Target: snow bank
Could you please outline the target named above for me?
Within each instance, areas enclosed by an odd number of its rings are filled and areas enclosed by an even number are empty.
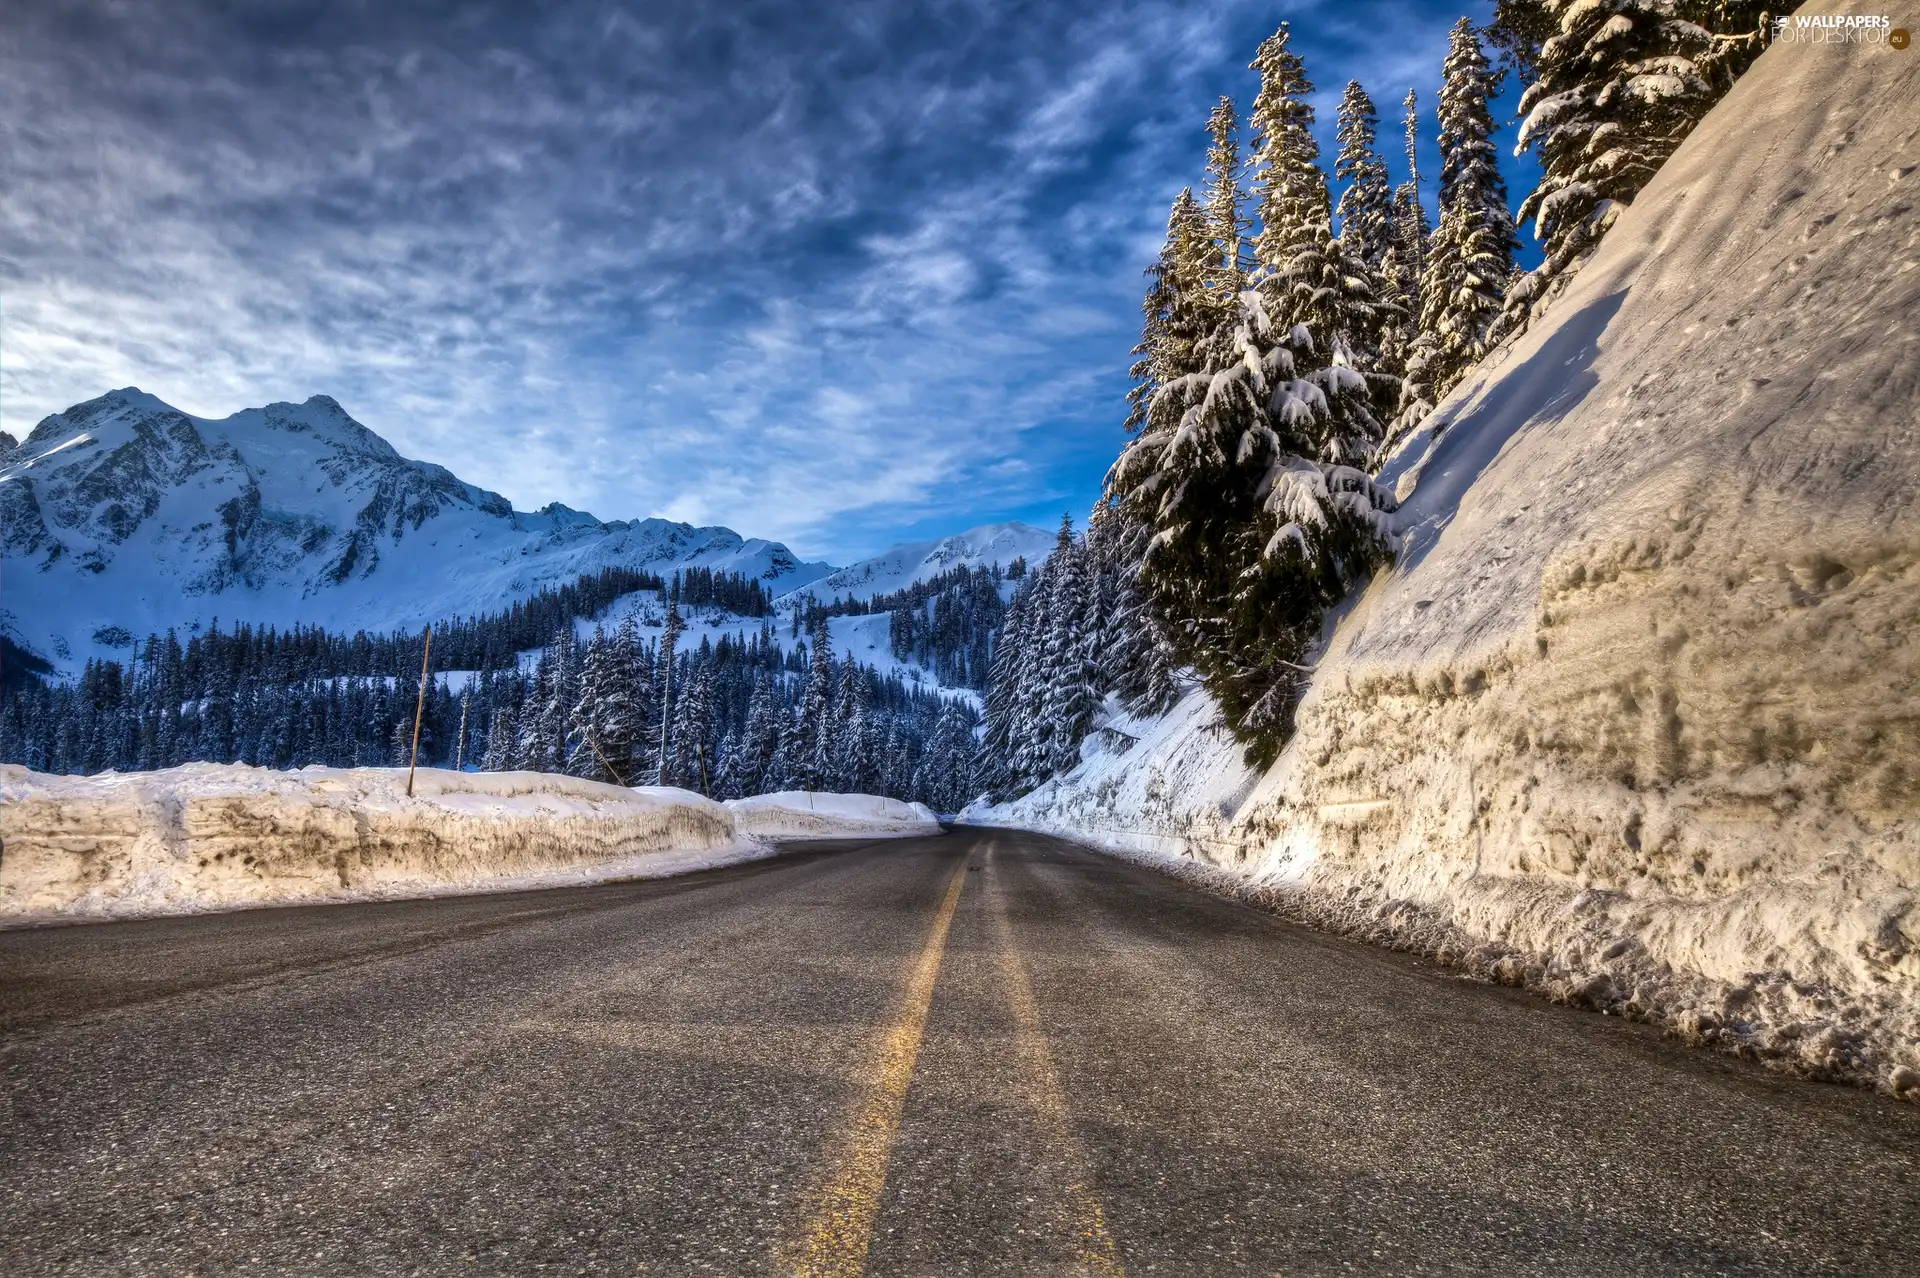
[[[0,765],[0,923],[79,917],[130,917],[266,905],[516,889],[681,873],[774,854],[767,841],[789,836],[822,837],[925,831],[912,808],[864,796],[786,794],[738,819],[728,806],[673,788],[624,788],[544,773],[459,773],[422,769],[409,799],[404,770],[311,768],[281,773],[238,765],[195,764],[159,772],[89,777],[50,776]]]
[[[926,805],[867,795],[784,791],[725,803],[741,833],[754,838],[781,840],[824,838],[904,836],[935,834],[941,830],[936,816]]]
[[[1096,742],[1078,772],[1020,803],[982,815],[1232,867],[1260,890],[1319,920],[1587,1004],[1624,1010],[1803,1073],[1865,1081],[1920,1098],[1920,643],[1920,363],[1914,316],[1920,316],[1920,118],[1896,105],[1920,100],[1920,60],[1882,46],[1781,44],[1768,51],[1673,157],[1544,320],[1466,381],[1386,469],[1404,501],[1402,558],[1330,628],[1293,743],[1241,796],[1237,755],[1191,698],[1123,756]]]

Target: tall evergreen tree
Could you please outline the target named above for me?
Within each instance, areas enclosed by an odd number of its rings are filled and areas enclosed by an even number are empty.
[[[1380,298],[1384,289],[1370,265],[1333,235],[1329,192],[1313,132],[1312,86],[1300,56],[1290,48],[1290,27],[1285,23],[1259,48],[1252,66],[1260,74],[1261,86],[1250,117],[1255,196],[1260,225],[1254,248],[1260,271],[1257,285],[1269,299],[1268,315],[1289,328],[1287,340],[1309,359],[1307,376],[1326,400],[1329,429],[1323,433],[1329,460],[1364,467],[1384,432],[1375,412],[1390,409],[1398,397],[1398,379],[1379,369],[1379,345],[1388,310]]]
[[[1347,183],[1337,208],[1342,243],[1348,252],[1379,272],[1386,262],[1396,240],[1395,213],[1390,178],[1386,164],[1377,151],[1378,116],[1374,103],[1359,81],[1351,80],[1346,87],[1338,114],[1337,138],[1341,144],[1334,175]]]
[[[826,752],[831,746],[830,718],[833,699],[833,667],[828,629],[824,618],[811,637],[809,667],[796,715],[785,742],[786,766],[792,783],[809,790],[822,790],[829,784],[830,768]]]
[[[1405,126],[1407,145],[1407,180],[1393,189],[1394,248],[1401,269],[1406,274],[1393,277],[1401,283],[1400,301],[1416,319],[1421,310],[1420,279],[1427,266],[1427,240],[1434,232],[1427,220],[1427,207],[1420,199],[1420,98],[1412,89],[1408,89],[1406,99],[1402,104],[1406,111]]]
[[[671,708],[674,704],[672,687],[677,644],[685,628],[678,606],[680,579],[675,576],[665,621],[665,625],[656,660],[660,690],[658,697],[661,736],[658,749],[657,785],[669,785],[672,716]]]
[[[1149,287],[1143,305],[1142,337],[1132,352],[1136,359],[1129,371],[1134,383],[1128,395],[1129,411],[1125,425],[1128,433],[1136,433],[1144,424],[1149,403],[1161,385],[1199,370],[1197,351],[1213,318],[1207,299],[1207,273],[1212,244],[1204,211],[1187,187],[1171,207],[1165,243],[1154,264],[1148,268]]]
[[[1205,222],[1212,249],[1203,277],[1215,314],[1228,307],[1245,283],[1243,252],[1248,230],[1244,208],[1245,197],[1240,185],[1241,161],[1237,139],[1238,121],[1232,99],[1222,96],[1209,119],[1208,130],[1211,141],[1208,155],[1204,205]]]
[[[1048,596],[1051,623],[1040,663],[1045,677],[1041,721],[1047,725],[1045,772],[1056,773],[1070,769],[1079,759],[1080,745],[1090,730],[1097,701],[1087,643],[1088,596],[1095,586],[1087,577],[1082,546],[1073,539],[1070,517],[1063,517],[1055,549],[1044,570],[1052,581]]]
[[[1421,337],[1410,377],[1426,386],[1435,403],[1490,349],[1490,329],[1499,314],[1506,285],[1512,275],[1517,237],[1492,139],[1494,128],[1490,110],[1495,80],[1471,22],[1462,17],[1452,30],[1440,99],[1442,167],[1439,189],[1440,223],[1429,244],[1422,283]]]
[[[668,783],[711,795],[715,755],[712,739],[714,725],[711,672],[706,663],[696,660],[688,672],[676,701],[671,739],[672,756],[667,773]]]

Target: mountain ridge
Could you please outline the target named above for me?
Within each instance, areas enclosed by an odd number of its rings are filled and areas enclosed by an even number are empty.
[[[127,634],[207,625],[220,617],[268,625],[322,620],[332,628],[387,629],[504,607],[539,590],[612,566],[668,571],[697,566],[758,577],[780,594],[832,570],[825,562],[803,562],[781,543],[657,518],[604,521],[555,501],[529,513],[435,463],[408,459],[327,395],[245,409],[220,419],[194,417],[137,388],[127,386],[48,416],[0,461],[0,631],[25,649],[64,664],[123,651]]]

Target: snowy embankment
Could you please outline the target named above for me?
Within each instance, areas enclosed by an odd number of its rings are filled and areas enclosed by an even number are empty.
[[[1312,919],[1567,999],[1652,1018],[1683,1034],[1817,1076],[1866,1082],[1920,1099],[1920,378],[1919,116],[1895,105],[1920,101],[1920,59],[1879,45],[1780,45],[1770,48],[1650,184],[1544,321],[1469,377],[1385,471],[1403,500],[1401,558],[1330,625],[1293,742],[1265,775],[1250,775],[1199,695],[1159,722],[1093,741],[1079,770],[1023,800],[968,818],[1029,825],[1230,870],[1242,884]]]
[[[774,854],[770,841],[792,837],[872,837],[939,832],[931,814],[871,796],[788,794],[727,805],[673,788],[624,788],[550,774],[420,772],[410,799],[404,770],[311,768],[281,773],[238,765],[195,764],[160,772],[90,777],[49,776],[0,765],[0,923],[93,917],[132,917],[304,902],[377,899],[531,888],[683,873]]]
[[[778,840],[925,835],[940,832],[937,816],[926,805],[867,795],[786,791],[726,802],[742,836]]]

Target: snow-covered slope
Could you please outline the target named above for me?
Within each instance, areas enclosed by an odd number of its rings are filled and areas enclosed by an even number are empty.
[[[1057,535],[1016,521],[981,526],[937,540],[901,543],[880,554],[796,586],[779,602],[790,603],[808,594],[827,602],[837,597],[861,599],[892,592],[958,567],[989,567],[997,563],[1004,568],[1020,557],[1033,567],[1044,561],[1055,545]]]
[[[1330,629],[1292,744],[1242,795],[1232,781],[1237,753],[1220,733],[1165,730],[1118,758],[1097,742],[1080,772],[992,818],[1116,830],[1124,846],[1167,845],[1240,871],[1318,915],[1571,998],[1655,1015],[1680,1031],[1827,1076],[1862,1079],[1920,1097],[1920,613],[1920,111],[1920,58],[1882,45],[1781,45],[1767,51],[1635,202],[1548,317],[1460,386],[1387,470],[1403,497],[1404,553]]]
[[[26,441],[0,459],[0,627],[21,643],[67,666],[91,655],[113,655],[130,634],[212,621],[314,622],[345,629],[409,626],[450,615],[494,610],[539,590],[612,565],[663,570],[694,564],[761,577],[776,594],[825,573],[828,565],[801,563],[781,544],[656,519],[606,522],[554,503],[530,514],[434,465],[407,459],[325,396],[242,411],[220,421],[191,417],[131,387],[110,393],[43,420]]]

